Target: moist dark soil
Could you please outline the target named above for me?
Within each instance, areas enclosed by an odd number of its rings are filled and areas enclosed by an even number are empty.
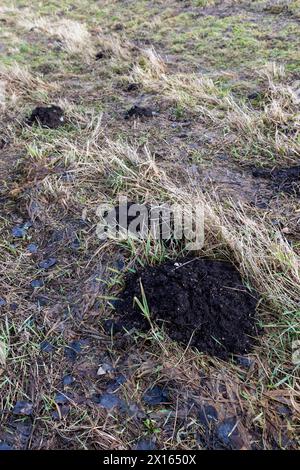
[[[252,172],[254,177],[269,179],[272,187],[274,191],[280,192],[284,192],[289,194],[293,194],[300,197],[300,166],[294,166],[292,167],[283,168],[275,169],[265,169],[255,168]]]
[[[35,124],[39,124],[43,127],[53,128],[53,129],[63,125],[65,121],[64,114],[63,110],[59,106],[53,105],[54,106],[42,107],[37,107],[33,110],[31,115],[28,119],[27,123],[31,125]]]
[[[98,60],[105,59],[110,57],[110,54],[106,51],[100,51],[96,53],[95,59]]]
[[[120,31],[124,30],[124,25],[120,23],[116,23],[118,24],[115,24],[114,29],[113,27],[114,31]]]
[[[121,318],[122,326],[128,330],[135,328],[142,331],[150,330],[150,324],[133,298],[137,298],[142,302],[141,288],[142,284],[151,314],[151,320],[164,329],[171,339],[175,340],[184,345],[196,347],[199,351],[228,360],[231,354],[244,354],[249,352],[255,343],[255,337],[258,333],[255,317],[258,296],[250,291],[244,286],[239,273],[231,263],[213,260],[184,258],[176,261],[168,261],[156,267],[147,267],[138,272],[128,274],[125,287],[116,305],[116,309]]]
[[[150,108],[146,107],[142,107],[135,105],[129,109],[125,114],[125,119],[135,118],[140,117],[138,118],[148,117],[152,117],[155,115],[155,111]]]
[[[126,91],[130,92],[139,90],[141,88],[141,84],[137,83],[131,83],[125,87],[125,91]]]

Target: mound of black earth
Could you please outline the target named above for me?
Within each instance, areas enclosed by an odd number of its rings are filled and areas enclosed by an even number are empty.
[[[143,118],[145,117],[150,118],[154,116],[156,114],[155,111],[148,107],[143,107],[135,105],[132,107],[127,111],[126,112],[124,118],[128,120],[128,119],[133,118]]]
[[[30,116],[27,121],[29,125],[39,124],[43,127],[46,127],[54,129],[64,124],[65,120],[63,110],[59,106],[54,105],[46,107],[36,107],[32,112]]]
[[[184,258],[176,261],[171,260],[155,267],[147,267],[135,273],[129,273],[126,278],[125,287],[116,306],[117,313],[120,317],[122,326],[127,330],[135,329],[145,331],[150,330],[150,323],[134,299],[138,298],[143,304],[143,297],[141,293],[141,284],[144,291],[151,319],[158,326],[162,327],[170,338],[184,345],[196,347],[199,351],[227,360],[232,354],[237,355],[248,353],[256,342],[255,338],[259,333],[256,323],[255,316],[258,299],[257,294],[249,291],[243,283],[239,273],[231,263],[197,258],[192,259]]]

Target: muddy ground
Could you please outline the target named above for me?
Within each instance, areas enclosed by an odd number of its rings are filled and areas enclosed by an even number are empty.
[[[297,103],[291,90],[298,90],[299,2],[202,1],[158,1],[150,2],[64,2],[59,5],[34,1],[29,8],[17,0],[14,8],[5,0],[0,9],[1,90],[5,89],[5,106],[1,95],[0,185],[1,219],[0,362],[1,411],[0,449],[294,449],[298,447],[299,390],[295,384],[299,371],[291,362],[291,343],[299,333],[299,291],[293,274],[299,254],[299,129]],[[227,209],[235,201],[252,221],[262,221],[270,230],[273,250],[257,255],[257,270],[248,273],[244,268],[247,262],[236,255],[234,244],[221,242],[215,236],[217,229],[211,228],[203,251],[195,269],[192,262],[173,272],[173,266],[188,255],[180,248],[99,242],[95,234],[95,211],[100,201],[117,204],[119,194],[144,203],[168,200],[167,181],[189,194],[200,190]],[[132,304],[134,296],[142,300],[140,278],[155,321],[155,331]],[[263,283],[259,275],[260,257],[271,260]],[[292,251],[280,251],[279,232]],[[283,279],[287,279],[281,301],[276,295]],[[274,278],[274,300],[265,287]],[[195,85],[194,75],[214,81]],[[238,241],[247,244],[247,227]],[[278,66],[256,73],[272,61]],[[162,59],[153,56],[153,46]],[[233,98],[238,106],[227,105]]]

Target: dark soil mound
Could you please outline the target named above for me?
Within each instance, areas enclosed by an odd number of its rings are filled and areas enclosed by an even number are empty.
[[[105,59],[110,57],[110,54],[106,51],[100,51],[96,53],[95,59],[98,60]]]
[[[142,107],[135,105],[129,109],[125,114],[125,119],[135,118],[140,117],[138,118],[148,117],[152,117],[156,114],[155,111],[150,108],[146,107]]]
[[[132,83],[128,84],[125,88],[125,92],[126,91],[130,92],[139,90],[141,88],[141,84],[137,83]]]
[[[157,267],[147,267],[137,273],[127,275],[125,288],[116,307],[117,313],[122,316],[122,324],[127,329],[134,327],[140,330],[149,330],[149,323],[135,302],[134,297],[142,301],[140,285],[141,280],[151,314],[151,319],[155,321],[157,325],[162,326],[171,338],[185,345],[191,345],[206,353],[225,359],[231,354],[242,354],[249,352],[255,340],[252,336],[256,336],[258,332],[256,327],[255,314],[258,299],[243,284],[239,273],[231,263],[212,260],[184,258],[175,262],[169,261]]]
[[[263,169],[255,168],[252,172],[254,177],[258,177],[263,178],[270,179],[271,183],[273,189],[279,192],[284,192],[289,194],[293,194],[300,197],[300,166],[294,166],[292,167],[282,168],[270,170],[271,169]]]
[[[56,128],[64,124],[65,119],[64,118],[64,111],[59,107],[54,105],[47,107],[37,107],[33,110],[31,115],[28,120],[28,124],[32,125],[37,123],[44,127],[52,128]]]

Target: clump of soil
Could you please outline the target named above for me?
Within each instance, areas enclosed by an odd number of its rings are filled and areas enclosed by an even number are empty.
[[[35,108],[32,112],[31,116],[29,117],[27,122],[31,125],[35,124],[39,124],[43,127],[46,127],[54,129],[60,126],[65,123],[64,112],[59,106],[53,105],[52,106],[44,107],[39,106]]]
[[[124,30],[124,25],[120,23],[116,23],[118,24],[115,24],[114,29],[113,27],[114,31],[120,31]]]
[[[271,183],[273,189],[279,192],[284,192],[289,194],[293,194],[300,197],[300,166],[294,166],[292,167],[283,168],[275,169],[263,169],[257,168],[253,169],[253,176],[261,178],[270,179]]]
[[[106,51],[102,50],[98,52],[97,52],[95,56],[95,59],[98,60],[105,59],[110,57],[110,54]]]
[[[125,88],[125,92],[126,91],[130,92],[139,90],[141,88],[141,84],[133,82],[133,83],[128,84]]]
[[[151,314],[151,318],[158,326],[163,327],[171,339],[175,340],[182,344],[196,347],[200,351],[215,356],[226,359],[232,354],[243,354],[250,351],[255,342],[255,337],[258,333],[255,318],[255,313],[258,300],[257,295],[250,292],[243,284],[239,273],[231,263],[213,260],[184,258],[176,261],[168,261],[156,267],[147,267],[136,273],[128,274],[124,290],[116,307],[117,312],[121,317],[122,325],[127,329],[136,328],[143,331],[150,330],[150,325],[135,301],[135,297],[142,301],[141,288],[142,284]]]
[[[129,119],[133,117],[135,118],[140,117],[138,118],[147,117],[152,117],[156,114],[155,111],[148,107],[142,107],[135,105],[129,109],[125,114],[125,119]]]
[[[250,100],[256,100],[260,97],[260,93],[255,91],[253,92],[249,94],[248,94],[247,98]]]

